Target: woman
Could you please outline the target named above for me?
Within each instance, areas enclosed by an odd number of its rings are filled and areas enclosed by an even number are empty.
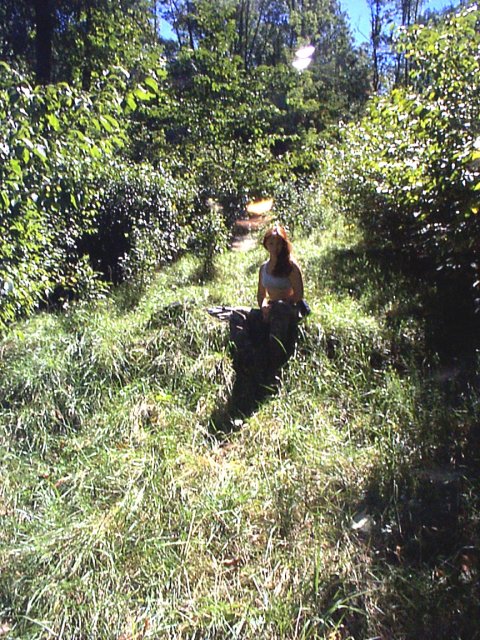
[[[257,296],[259,309],[253,309],[248,312],[234,310],[230,317],[230,337],[233,347],[234,366],[237,372],[247,373],[245,381],[254,380],[261,385],[274,383],[278,370],[288,359],[294,350],[299,319],[308,314],[309,310],[303,299],[303,280],[301,270],[291,255],[291,244],[284,228],[277,225],[265,233],[263,244],[269,253],[269,258],[260,267]]]
[[[263,245],[269,253],[269,258],[261,266],[259,272],[257,295],[257,301],[261,311],[261,319],[264,327],[263,332],[267,339],[267,354],[268,367],[270,371],[275,371],[285,363],[293,352],[297,335],[297,322],[302,317],[301,308],[304,291],[302,273],[299,266],[291,256],[292,246],[284,227],[276,225],[271,229],[267,231],[263,240]]]
[[[269,253],[269,259],[260,266],[257,294],[257,301],[262,313],[263,320],[268,321],[274,302],[282,302],[292,307],[303,300],[303,280],[301,271],[298,265],[291,257],[292,246],[285,229],[279,225],[275,225],[272,229],[268,230],[263,239],[263,245]]]

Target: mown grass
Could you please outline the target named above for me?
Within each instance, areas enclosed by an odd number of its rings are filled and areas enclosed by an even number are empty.
[[[0,533],[0,634],[13,638],[266,638],[358,638],[473,638],[478,636],[478,455],[475,449],[479,408],[473,378],[438,369],[428,342],[423,301],[397,269],[362,249],[352,231],[338,230],[295,242],[313,313],[304,325],[297,353],[284,371],[280,387],[230,431],[217,433],[211,418],[229,402],[235,378],[229,351],[227,326],[206,314],[209,305],[253,305],[261,251],[225,254],[218,261],[214,280],[199,283],[199,262],[191,256],[162,271],[136,304],[131,291],[123,290],[94,306],[74,305],[65,313],[43,314],[14,326],[0,343],[0,436],[1,440]]]

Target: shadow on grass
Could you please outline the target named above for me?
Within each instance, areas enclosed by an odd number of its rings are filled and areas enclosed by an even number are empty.
[[[350,532],[370,559],[370,570],[375,579],[367,588],[380,588],[376,602],[379,610],[361,619],[354,612],[342,618],[343,629],[354,637],[366,637],[374,630],[379,638],[436,640],[456,638],[462,640],[480,638],[480,502],[480,378],[478,367],[480,335],[471,287],[464,274],[437,272],[430,263],[409,261],[389,251],[371,250],[361,246],[348,250],[335,250],[313,259],[308,266],[311,277],[317,278],[322,287],[340,295],[352,296],[376,314],[383,315],[392,335],[399,334],[410,321],[422,327],[422,343],[415,357],[406,359],[418,372],[417,409],[420,416],[416,441],[404,444],[420,449],[414,465],[399,464],[393,468],[385,461],[374,468],[362,502],[353,503],[347,497],[345,507],[346,513],[366,514],[365,525]],[[360,594],[355,603],[360,609],[369,610]]]
[[[361,245],[345,250],[335,249],[311,260],[307,266],[311,278],[317,279],[321,288],[362,300],[368,309],[375,313],[384,312],[392,329],[398,328],[406,319],[423,321],[426,355],[432,360],[438,358],[440,363],[451,366],[457,363],[470,368],[475,365],[476,354],[480,346],[479,315],[475,313],[475,305],[471,279],[466,277],[464,272],[439,271],[432,262],[424,259],[412,259],[388,249],[371,249]]]
[[[294,352],[298,336],[297,325],[291,319],[288,305],[277,303],[280,307],[271,308],[272,317],[268,326],[261,319],[260,309],[248,311],[244,309],[233,310],[229,320],[232,361],[235,372],[235,379],[230,396],[225,404],[214,411],[210,419],[210,423],[213,435],[221,434],[225,435],[239,429],[245,420],[255,412],[263,402],[275,393],[278,387],[281,372]]]
[[[264,402],[276,392],[277,386],[276,382],[254,376],[249,372],[234,366],[235,372],[235,379],[230,396],[225,404],[214,411],[210,418],[211,431],[214,436],[225,436],[240,429],[244,421],[250,417],[261,405]]]
[[[447,438],[439,442],[439,449],[430,458],[409,467],[400,468],[393,473],[380,477],[380,469],[370,479],[365,499],[361,504],[348,506],[354,511],[367,514],[373,524],[370,531],[358,532],[357,542],[372,558],[371,569],[382,584],[383,591],[378,600],[382,614],[377,617],[377,628],[384,628],[387,637],[429,640],[449,639],[472,640],[480,637],[480,540],[478,524],[480,478],[479,473],[479,457],[480,434],[478,424],[472,424],[452,448]],[[458,425],[451,425],[454,432]]]

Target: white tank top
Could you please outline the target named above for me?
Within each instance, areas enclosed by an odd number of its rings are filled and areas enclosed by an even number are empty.
[[[267,268],[267,263],[264,263],[261,268],[261,280],[262,284],[265,289],[278,289],[282,290],[291,289],[292,287],[290,280],[288,276],[275,276],[268,273]]]

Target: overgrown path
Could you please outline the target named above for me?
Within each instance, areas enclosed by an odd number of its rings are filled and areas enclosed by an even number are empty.
[[[270,223],[270,216],[265,214],[249,214],[247,213],[245,217],[237,220],[234,225],[231,243],[230,246],[233,251],[248,251],[256,247],[258,234],[263,229]]]
[[[478,495],[477,396],[455,378],[438,380],[425,365],[429,356],[422,300],[400,273],[358,244],[358,240],[339,227],[295,239],[296,252],[306,275],[306,294],[314,312],[305,325],[299,350],[284,371],[279,389],[257,407],[238,429],[219,439],[212,430],[212,415],[229,401],[235,379],[229,351],[227,326],[206,314],[209,305],[253,305],[262,248],[229,252],[219,258],[212,281],[200,281],[200,262],[192,255],[161,271],[146,291],[125,287],[99,303],[75,305],[61,313],[43,314],[15,326],[0,342],[0,476],[0,630],[11,638],[312,638],[474,638],[477,628]]]

